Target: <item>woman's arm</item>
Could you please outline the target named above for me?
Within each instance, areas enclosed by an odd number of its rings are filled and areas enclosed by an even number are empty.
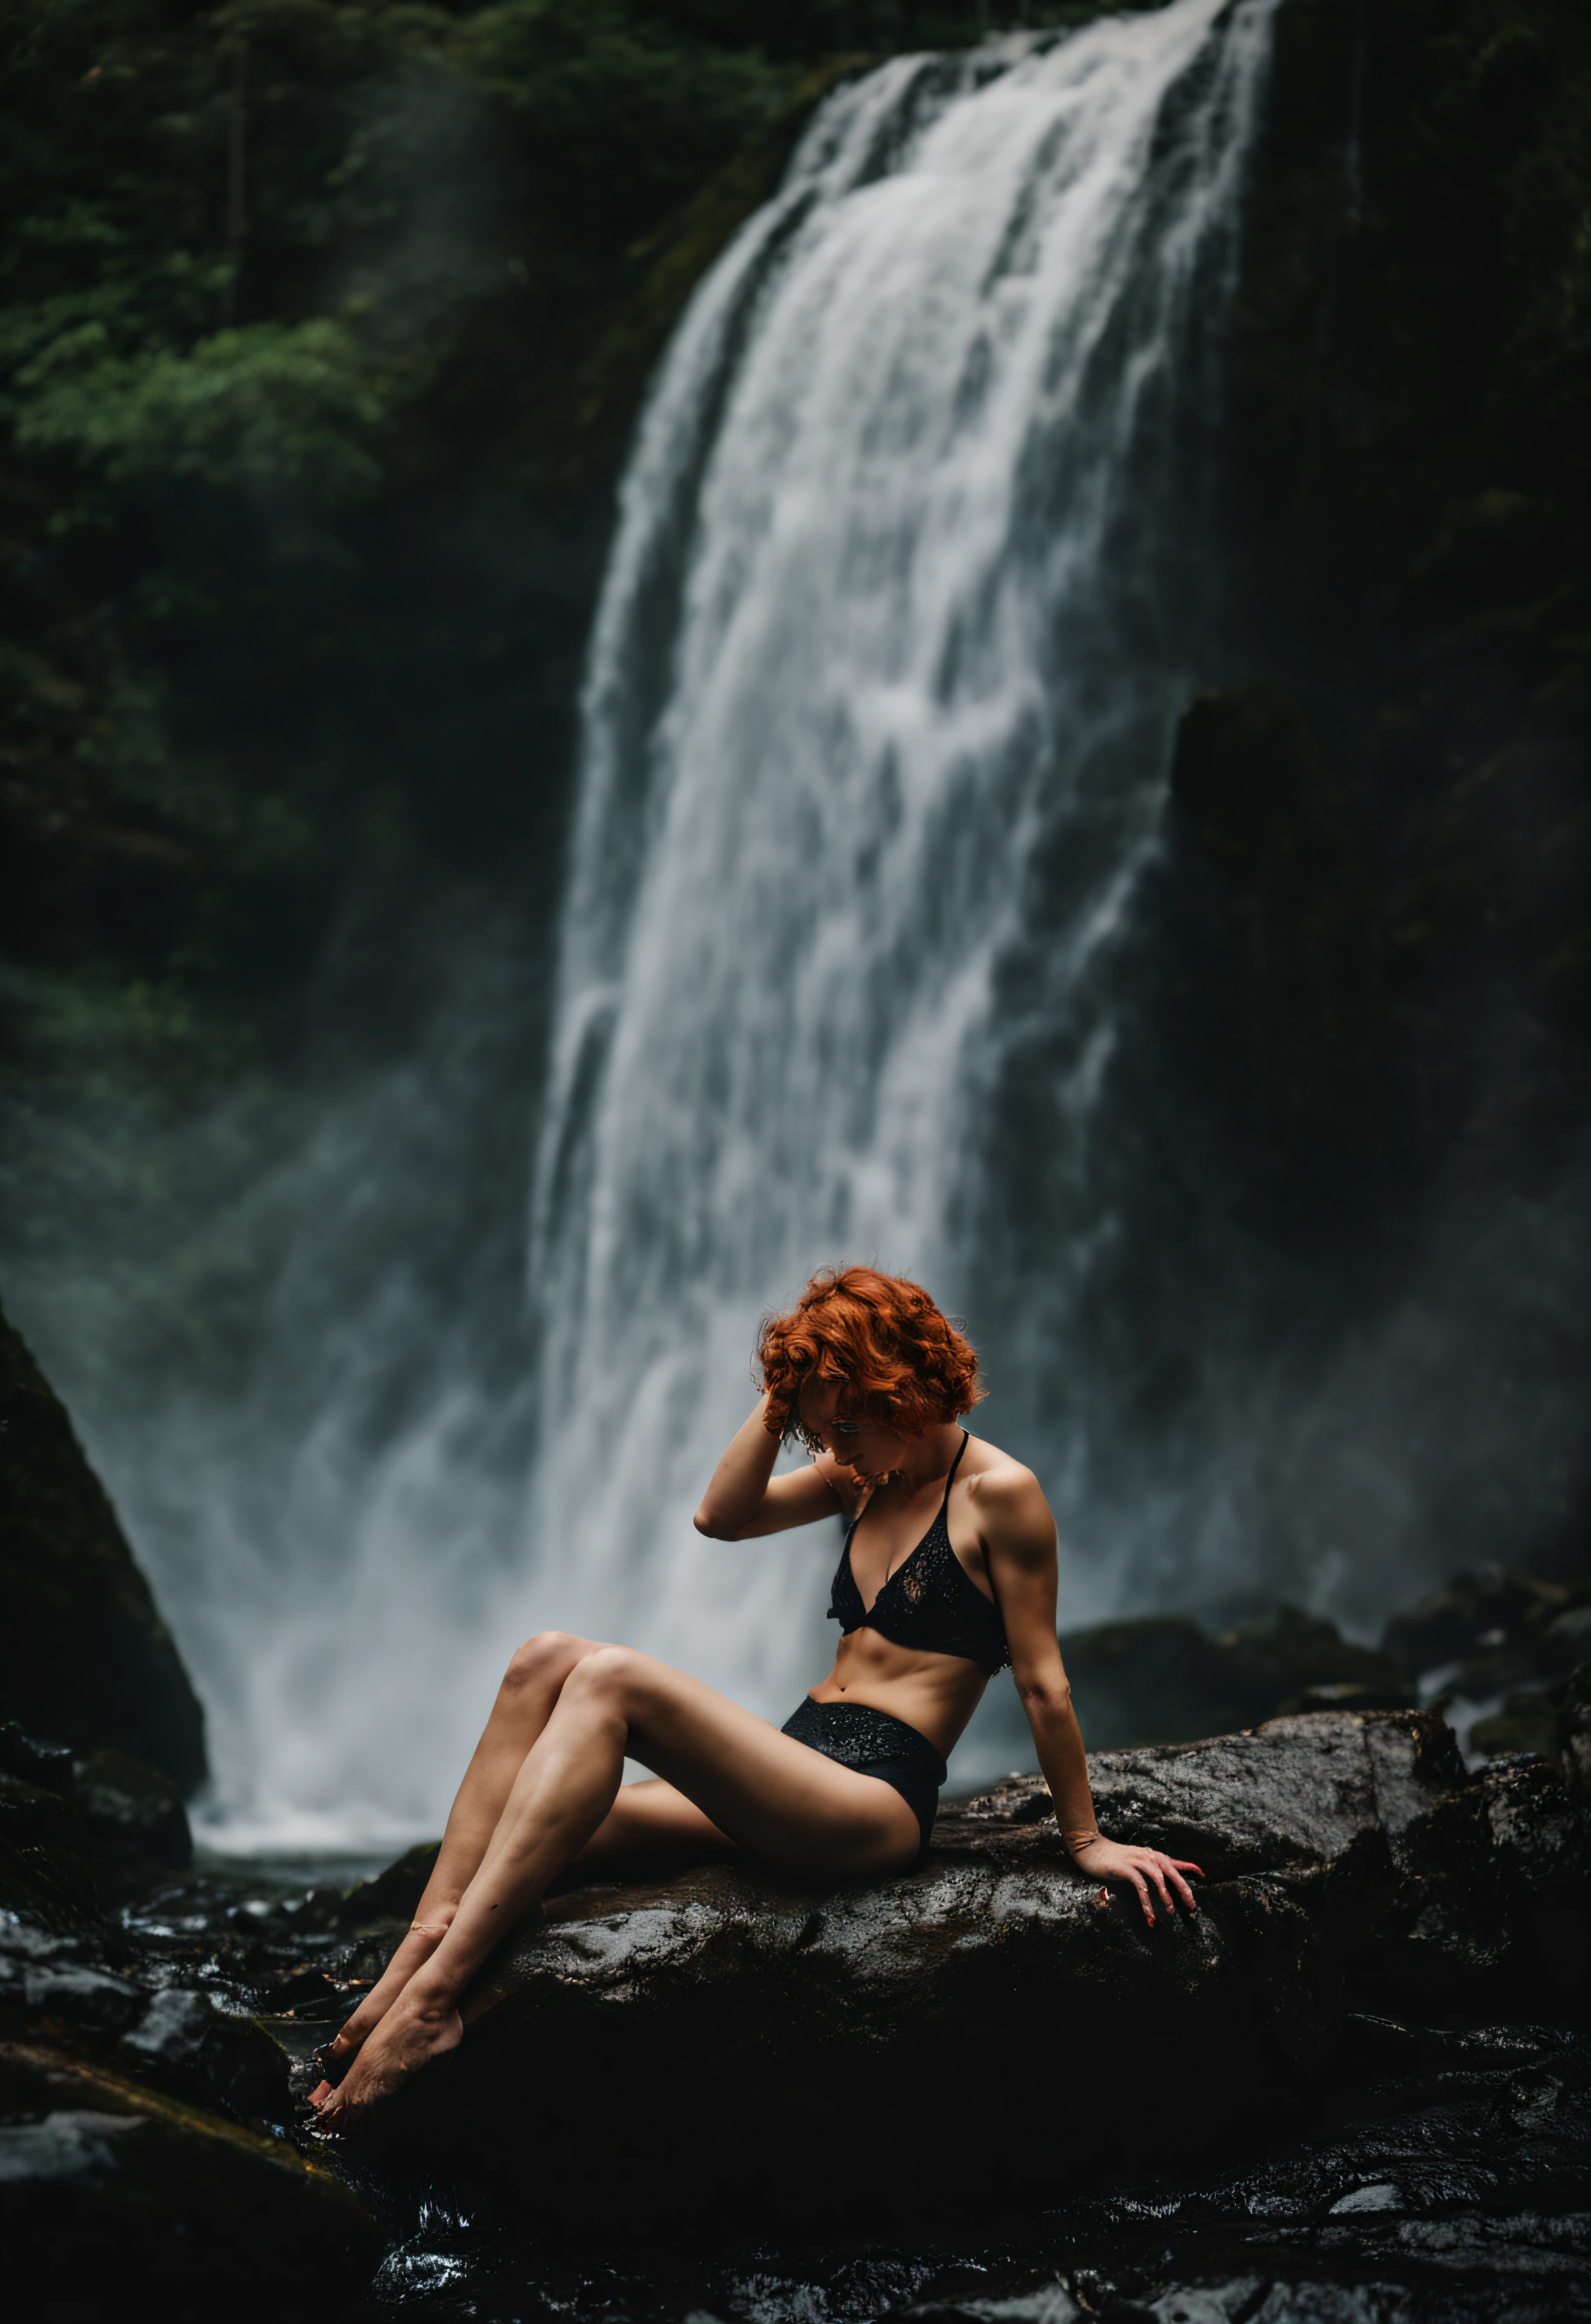
[[[1013,1659],[1013,1673],[1064,1841],[1080,1868],[1092,1877],[1131,1881],[1150,1926],[1155,1922],[1151,1884],[1170,1915],[1174,1910],[1173,1890],[1191,1914],[1198,1909],[1183,1874],[1200,1868],[1157,1850],[1109,1841],[1098,1831],[1088,1776],[1084,1748],[1056,1637],[1057,1568],[1054,1523],[1035,1479],[1015,1467],[1009,1476],[990,1476],[977,1498],[984,1549],[989,1557]]]
[[[732,1540],[757,1537],[848,1512],[849,1494],[842,1489],[837,1466],[825,1452],[805,1468],[777,1479],[771,1474],[781,1442],[765,1425],[768,1398],[765,1393],[719,1462],[694,1521],[697,1531],[713,1539]]]

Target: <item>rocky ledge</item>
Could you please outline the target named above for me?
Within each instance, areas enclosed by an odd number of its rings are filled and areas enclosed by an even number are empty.
[[[942,1814],[932,1850],[910,1874],[882,1885],[798,1887],[741,1867],[706,1866],[667,1881],[571,1887],[511,1934],[479,1979],[464,2046],[400,2094],[354,2153],[310,2146],[308,2050],[389,1953],[426,1876],[430,1850],[416,1849],[372,1882],[268,1898],[256,1879],[197,1870],[104,1917],[64,1799],[17,1856],[27,1880],[0,1923],[0,2218],[48,2235],[64,2297],[113,2301],[130,2256],[167,2287],[173,2317],[280,2315],[308,2293],[355,2297],[386,2249],[370,2315],[412,2304],[421,2315],[750,2316],[777,2276],[794,2311],[842,2321],[913,2304],[932,2315],[999,2314],[1053,2324],[1080,2308],[1165,2321],[1186,2294],[1297,2278],[1302,2306],[1265,2308],[1266,2324],[1308,2313],[1320,2284],[1371,2301],[1341,2315],[1381,2319],[1375,2283],[1425,2282],[1441,2324],[1456,2281],[1555,2324],[1591,2231],[1569,2218],[1591,2159],[1591,2063],[1582,1970],[1591,1931],[1591,1668],[1564,1688],[1554,1752],[1468,1771],[1436,1712],[1305,1712],[1212,1740],[1093,1755],[1101,1821],[1203,1864],[1199,1916],[1148,1927],[1119,1892],[1106,1904],[1063,1855],[1041,1781],[1021,1775]],[[620,2246],[638,2255],[633,2300],[612,2273]],[[694,2262],[644,2259],[660,2237]],[[437,2221],[468,2221],[442,2249]]]
[[[1101,1822],[1115,1836],[1165,1847],[1203,1865],[1199,1915],[1147,1927],[1127,1898],[1100,1896],[1065,1858],[1040,1778],[1017,1777],[940,1818],[930,1853],[905,1877],[872,1886],[802,1888],[722,1865],[653,1884],[584,1887],[554,1899],[486,1965],[464,2045],[383,2109],[388,2157],[454,2155],[525,2211],[575,2227],[610,2218],[617,2188],[631,2218],[859,2219],[921,2206],[944,2165],[947,2125],[956,2124],[954,2179],[961,2199],[1033,2201],[1106,2168],[1200,2152],[1322,2089],[1382,2006],[1392,2043],[1400,2020],[1577,2013],[1591,1930],[1591,1861],[1580,1748],[1591,1724],[1591,1670],[1568,1689],[1562,1769],[1537,1758],[1468,1775],[1447,1724],[1435,1712],[1311,1712],[1207,1742],[1095,1755],[1091,1764]],[[999,2122],[987,2140],[964,2126]]]

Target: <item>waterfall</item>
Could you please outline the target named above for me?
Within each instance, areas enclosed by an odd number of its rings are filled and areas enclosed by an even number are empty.
[[[749,1360],[759,1317],[823,1261],[860,1258],[916,1275],[967,1321],[994,1388],[980,1426],[1035,1465],[1061,1518],[1063,1618],[1207,1601],[1261,1527],[1221,1525],[1232,1474],[1208,1414],[1157,1462],[1129,1404],[1187,1212],[1145,1220],[1145,1189],[1158,1184],[1137,1038],[1171,725],[1193,684],[1229,664],[1208,646],[1218,565],[1209,476],[1221,327],[1274,0],[1179,0],[1162,11],[885,64],[828,98],[769,201],[703,282],[657,379],[630,467],[585,678],[584,749],[530,1206],[529,1316],[519,1302],[525,1077],[524,950],[476,931],[437,966],[435,1022],[414,1056],[341,1077],[264,1149],[244,1093],[169,1166],[183,1213],[162,1268],[260,1277],[236,1363],[161,1354],[132,1380],[117,1316],[139,1308],[139,1276],[91,1202],[62,1218],[60,1262],[34,1270],[23,1317],[81,1425],[206,1698],[217,1782],[205,1830],[231,1846],[381,1844],[435,1829],[510,1646],[552,1624],[633,1640],[781,1718],[823,1663],[829,1527],[740,1546],[700,1542],[689,1517],[721,1446],[751,1404]],[[961,1775],[1031,1747],[985,1727]]]
[[[1244,167],[1263,83],[1274,0],[1183,0],[1062,36],[1009,36],[961,57],[900,57],[829,98],[774,199],[748,225],[696,295],[656,383],[628,474],[584,687],[584,742],[547,1099],[533,1195],[530,1277],[540,1352],[531,1539],[537,1618],[628,1638],[780,1715],[817,1667],[825,1536],[802,1534],[736,1548],[700,1542],[689,1517],[721,1446],[750,1406],[748,1359],[760,1315],[823,1262],[863,1259],[918,1277],[967,1321],[994,1379],[990,1432],[1040,1464],[1059,1508],[1071,1610],[1102,1610],[1128,1583],[1088,1567],[1101,1520],[1075,1417],[1060,1409],[1091,1272],[1121,1237],[1121,1175],[1134,1167],[1108,1100],[1136,896],[1157,843],[1172,724],[1196,679],[1209,593],[1211,355],[1233,280]],[[1011,1267],[1007,1215],[1020,1189],[1042,1203],[1043,1277]],[[1023,1057],[1044,1059],[1045,1106],[1021,1129]],[[1042,1190],[1035,1193],[1025,1139],[1046,1148]],[[1002,1392],[1021,1361],[1027,1397]]]

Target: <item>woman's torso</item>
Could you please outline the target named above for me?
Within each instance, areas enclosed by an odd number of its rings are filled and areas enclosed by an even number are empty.
[[[895,1478],[855,1497],[846,1554],[856,1598],[843,1591],[845,1559],[836,1578],[836,1603],[845,1597],[853,1614],[859,1600],[864,1620],[841,1638],[832,1670],[810,1693],[814,1702],[858,1703],[890,1713],[918,1730],[945,1757],[966,1727],[988,1682],[986,1667],[972,1656],[897,1641],[866,1625],[874,1609],[903,1629],[944,1628],[945,1600],[971,1589],[989,1609],[985,1622],[968,1621],[970,1605],[957,1607],[948,1626],[954,1635],[971,1628],[1000,1641],[997,1601],[989,1581],[979,1508],[979,1481],[1008,1461],[998,1449],[968,1435],[947,1496],[943,1474],[911,1489]],[[938,1622],[901,1622],[903,1587],[925,1563]],[[948,1546],[959,1576],[936,1554],[934,1536],[942,1512]]]

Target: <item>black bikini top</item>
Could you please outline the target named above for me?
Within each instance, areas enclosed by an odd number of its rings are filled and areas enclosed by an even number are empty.
[[[865,1609],[851,1570],[851,1547],[860,1517],[851,1522],[833,1582],[829,1616],[841,1623],[843,1636],[865,1626],[906,1648],[961,1656],[975,1662],[990,1676],[1011,1665],[1001,1611],[976,1586],[955,1554],[949,1537],[947,1514],[951,1488],[969,1438],[964,1429],[962,1444],[951,1469],[940,1510],[919,1544],[880,1587],[871,1609]]]

